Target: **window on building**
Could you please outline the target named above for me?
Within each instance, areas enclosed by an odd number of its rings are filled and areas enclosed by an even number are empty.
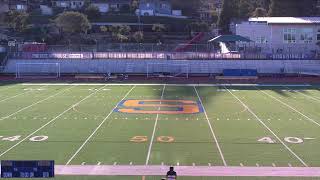
[[[320,30],[318,30],[317,35],[317,41],[320,41]]]
[[[267,38],[263,36],[259,37],[256,38],[256,43],[265,44],[267,43]]]
[[[294,28],[288,28],[284,29],[284,35],[283,33],[284,39],[284,43],[296,43],[296,34],[297,30]]]
[[[23,10],[24,8],[24,6],[22,5],[17,5],[16,8],[18,10]]]
[[[300,39],[302,43],[312,43],[313,39],[313,29],[311,28],[304,28],[300,30],[302,31],[301,32]]]

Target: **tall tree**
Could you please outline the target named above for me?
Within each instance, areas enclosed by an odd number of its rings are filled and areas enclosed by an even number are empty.
[[[254,6],[256,5],[251,1],[253,0],[239,0],[238,14],[239,18],[246,18],[250,17],[255,8]]]
[[[306,16],[309,14],[304,12],[302,12],[308,8],[310,8],[310,2],[314,0],[272,0],[271,1],[269,11],[269,16],[278,17],[291,17]]]
[[[222,8],[221,12],[219,16],[218,23],[218,25],[222,33],[228,33],[230,32],[229,27],[230,24],[232,19],[238,17],[238,0],[223,0],[222,4]]]
[[[29,14],[28,14],[24,12],[14,11],[10,11],[5,15],[4,20],[7,25],[12,28],[16,31],[18,32],[22,32],[27,29],[28,24]]]
[[[91,27],[89,20],[88,21],[87,16],[81,13],[77,12],[68,11],[58,15],[56,19],[54,21],[57,26],[61,28],[63,32],[70,33],[87,33],[87,32]]]

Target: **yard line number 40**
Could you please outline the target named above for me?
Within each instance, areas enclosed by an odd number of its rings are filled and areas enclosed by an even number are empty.
[[[285,137],[284,140],[285,141],[292,144],[300,144],[304,142],[305,141],[301,138],[295,137]],[[275,142],[277,141],[270,137],[262,137],[264,138],[258,139],[258,142],[266,143],[271,144],[277,143]]]
[[[7,136],[9,137],[0,136],[2,142],[3,141],[11,141],[11,142],[15,141],[19,141],[21,137],[21,135],[18,135],[14,136]],[[34,136],[29,138],[29,141],[35,142],[39,142],[44,141],[48,139],[48,136],[44,136],[43,135],[39,136]]]

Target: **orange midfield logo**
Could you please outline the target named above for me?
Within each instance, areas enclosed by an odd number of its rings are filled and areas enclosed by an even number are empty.
[[[202,107],[200,103],[196,101],[184,100],[123,100],[114,111],[118,112],[134,114],[169,114],[173,115],[180,114],[194,114],[198,113],[203,112]]]

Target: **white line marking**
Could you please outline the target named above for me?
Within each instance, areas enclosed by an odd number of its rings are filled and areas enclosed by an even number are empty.
[[[241,162],[240,165],[242,168],[244,166]]]
[[[117,162],[114,162],[113,165],[117,165]]]
[[[157,113],[153,129],[152,135],[149,146],[146,160],[145,165],[148,165],[151,153],[153,143],[156,129],[158,121],[159,115],[158,113]],[[167,85],[164,85],[162,91],[160,99],[161,100],[163,100],[164,93],[166,86]],[[161,107],[159,105],[158,110],[159,112],[161,108]],[[160,100],[160,105],[162,103]]]
[[[272,166],[275,167],[276,167],[275,163],[272,163]]]
[[[311,138],[307,137],[303,139],[308,140],[313,140],[317,138]]]
[[[133,162],[130,162],[130,165],[133,165]]]
[[[97,165],[101,165],[101,162],[98,162]]]
[[[236,99],[241,103],[239,104],[242,104],[248,111],[249,112],[266,128],[270,133],[272,133],[275,138],[277,138],[280,143],[293,155],[305,166],[308,167],[308,165],[290,148],[283,142],[281,138],[280,138],[265,124],[251,109],[245,104],[235,95],[230,91],[229,90],[229,89],[225,87],[226,90]]]
[[[205,108],[202,101],[201,97],[200,97],[198,92],[195,86],[194,85],[194,89],[196,93],[202,107],[206,118],[210,129],[212,135],[214,139],[215,143],[217,147],[221,158],[223,162],[224,166],[227,166],[227,164],[225,160],[224,156],[221,149],[217,138],[213,130],[213,128],[210,122]]]
[[[18,114],[18,113],[27,109],[33,106],[43,102],[62,93],[73,88],[73,87],[69,88],[68,88],[58,92],[58,93],[52,95],[46,98],[36,102],[19,110],[11,114],[4,117],[2,117],[1,116],[0,121],[2,121],[14,115]],[[44,119],[46,119],[45,117]]]
[[[33,90],[30,90],[26,91],[22,93],[17,94],[13,96],[11,96],[7,98],[0,100],[0,102],[2,102],[6,101],[10,99],[12,99],[16,97],[20,96],[27,93],[31,92]],[[47,86],[45,85],[41,87]]]
[[[84,142],[78,149],[70,158],[67,162],[66,165],[69,165],[70,163],[75,157],[83,148],[87,143],[100,128],[105,122],[118,106],[118,104],[126,98],[129,94],[136,86],[133,86],[125,95],[114,107],[109,113],[97,127]],[[109,124],[108,122],[107,127]]]
[[[286,106],[292,110],[296,112],[310,121],[319,126],[320,126],[320,123],[317,122],[311,118],[304,114],[288,104],[269,94],[270,93],[267,93],[262,90],[258,88],[256,88],[260,90],[259,91],[265,94],[275,100]]]
[[[279,87],[283,86],[298,87],[312,87],[312,85],[308,84],[300,85],[302,84],[294,84],[290,85],[282,84],[166,84],[167,86],[171,86],[190,87],[196,86],[198,87],[202,86],[203,87],[214,87],[233,86],[239,86],[244,87],[242,86],[253,87]],[[74,86],[72,85],[87,86],[93,86],[106,85],[103,83],[23,83],[22,85],[30,86],[35,85],[44,85],[51,86],[49,85],[55,86],[62,85],[64,86],[69,85]],[[162,86],[165,85],[160,83],[156,84],[137,84],[133,83],[123,84],[117,84],[111,83],[107,85],[110,86]]]
[[[260,166],[257,162],[256,165],[258,168]]]
[[[293,90],[294,91],[292,92],[296,92],[306,97],[314,100],[320,102],[320,99],[317,98],[313,96],[307,95],[299,91]],[[293,89],[288,88],[290,87],[284,86],[286,88],[290,90],[291,90]]]
[[[85,162],[82,162],[81,165],[85,165]]]
[[[28,139],[36,133],[44,128],[48,125],[55,121],[60,117],[66,113],[71,110],[76,106],[80,104],[82,102],[89,98],[93,95],[97,93],[99,91],[96,91],[92,93],[87,96],[78,102],[74,104],[64,111],[57,116],[53,118],[53,119],[46,123],[36,130],[31,133],[23,139],[0,154],[0,158],[1,157],[8,152],[20,144],[27,139]],[[103,88],[102,86],[101,89]]]

